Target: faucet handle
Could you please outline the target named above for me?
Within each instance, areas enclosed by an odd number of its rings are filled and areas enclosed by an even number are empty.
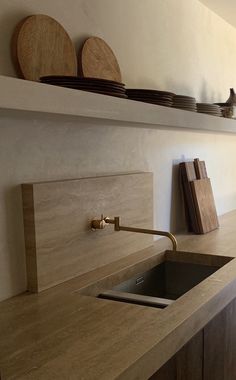
[[[93,219],[91,222],[91,227],[93,230],[100,229],[104,229],[106,225],[106,221],[104,219],[103,215],[101,215],[101,219]]]

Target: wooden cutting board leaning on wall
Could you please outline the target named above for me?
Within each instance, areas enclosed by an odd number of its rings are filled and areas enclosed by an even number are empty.
[[[122,81],[121,73],[120,68],[118,62],[114,53],[110,47],[103,39],[96,37],[90,37],[85,41],[79,56],[79,67],[81,75],[85,77],[92,77],[102,79],[110,80],[121,83]]]
[[[77,58],[75,48],[68,34],[62,26],[62,25],[52,18],[46,15],[31,15],[20,21],[15,30],[12,39],[12,58],[18,75],[28,80],[39,81],[40,77],[50,75],[58,75],[77,76]]]
[[[203,234],[217,229],[219,226],[218,218],[216,210],[215,203],[210,180],[207,176],[206,166],[204,161],[200,161],[196,159],[192,162],[184,162],[180,164],[180,175],[182,184],[188,225],[190,230],[198,234]]]
[[[200,233],[206,233],[214,230],[219,227],[218,219],[215,206],[214,198],[212,190],[211,183],[209,177],[204,179],[198,179],[191,182],[191,186],[194,202],[196,209],[196,213],[198,221],[199,221]]]
[[[184,162],[180,164],[180,174],[182,182],[183,191],[186,215],[187,223],[189,227],[190,231],[193,231],[198,232],[199,230],[199,225],[196,213],[194,201],[191,189],[191,181],[196,180],[196,174],[193,162]]]

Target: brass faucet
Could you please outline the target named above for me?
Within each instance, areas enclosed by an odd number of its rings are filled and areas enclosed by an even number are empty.
[[[131,227],[121,226],[120,223],[120,218],[118,217],[114,217],[114,219],[110,219],[109,217],[105,217],[101,216],[101,219],[95,219],[91,221],[91,228],[94,229],[103,229],[109,224],[113,224],[114,226],[114,230],[117,231],[124,231],[140,233],[156,235],[168,237],[171,241],[173,246],[173,251],[177,251],[177,241],[174,235],[169,232],[163,231],[154,230]]]

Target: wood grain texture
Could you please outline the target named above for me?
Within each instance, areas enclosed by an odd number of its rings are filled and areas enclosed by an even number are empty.
[[[200,166],[200,162],[198,158],[194,159],[194,163],[193,161],[195,171],[196,173],[196,179],[201,179],[201,173]]]
[[[82,48],[80,55],[80,66],[81,74],[85,77],[91,77],[103,79],[112,80],[118,82],[122,82],[121,71],[117,60],[112,50],[105,41],[100,38],[96,37],[89,37],[85,42]]]
[[[192,182],[203,179],[207,179],[207,174],[205,162],[200,160],[197,158],[192,162],[184,162],[180,163],[180,175],[182,183],[185,207],[186,219],[189,230],[195,233],[199,234],[204,233],[210,231],[205,231],[206,228],[202,226],[202,222],[201,217],[199,213],[199,203],[197,199],[196,195],[193,189],[194,185]],[[206,198],[206,202],[211,200],[211,208],[212,206],[212,198],[214,204],[213,193],[212,195],[211,184],[209,189],[205,189],[202,193]],[[203,210],[207,212],[207,209],[205,209],[206,204],[204,204]],[[213,216],[214,215],[212,210],[211,212]]]
[[[201,331],[195,336],[176,354],[159,370],[148,380],[203,380],[203,331]]]
[[[205,161],[201,161],[199,162],[200,168],[200,174],[201,178],[208,178],[208,176],[206,166]]]
[[[218,228],[219,224],[213,194],[210,179],[206,178],[197,180],[191,182],[191,186],[196,212],[197,217],[200,229],[200,233],[206,233],[214,230]]]
[[[203,380],[203,360],[202,362],[203,356],[203,332],[201,331],[191,339],[189,343],[188,343],[177,353],[176,358],[176,366],[177,380]]]
[[[186,162],[182,164],[184,165],[186,172],[186,181],[192,181],[197,179],[194,163],[192,162]]]
[[[153,185],[151,172],[134,174],[80,179],[55,182],[22,185],[27,262],[33,258],[37,265],[27,265],[28,272],[29,290],[34,291],[40,291],[79,275],[97,268],[142,249],[152,244],[153,236],[123,232],[115,232],[113,226],[107,226],[106,230],[91,231],[90,222],[93,218],[98,218],[103,214],[111,217],[120,216],[122,225],[149,228],[153,228]]]
[[[205,161],[201,161],[197,158],[198,159],[194,159],[194,166],[196,174],[196,179],[200,179],[207,178],[207,173],[206,168]]]
[[[180,173],[183,187],[183,191],[185,204],[185,208],[187,223],[189,227],[189,230],[198,233],[200,232],[200,229],[196,212],[193,196],[192,194],[190,182],[197,179],[194,164],[193,162],[182,162],[184,163],[180,163]]]
[[[24,19],[17,25],[12,38],[12,57],[18,74],[27,80],[38,81],[41,76],[52,75],[77,75],[77,59],[75,49],[69,36],[62,26],[54,19],[46,15],[32,15]]]
[[[204,379],[211,380],[236,380],[236,306],[236,300],[234,300],[207,325],[204,329]]]

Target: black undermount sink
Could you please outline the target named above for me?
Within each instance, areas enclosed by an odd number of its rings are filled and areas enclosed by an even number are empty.
[[[99,294],[99,298],[103,298],[117,301],[149,306],[160,308],[164,308],[168,306],[181,296],[190,290],[215,272],[233,258],[219,256],[182,252],[177,252],[167,251],[162,262],[154,267],[127,280],[118,284],[111,289],[104,291]]]

